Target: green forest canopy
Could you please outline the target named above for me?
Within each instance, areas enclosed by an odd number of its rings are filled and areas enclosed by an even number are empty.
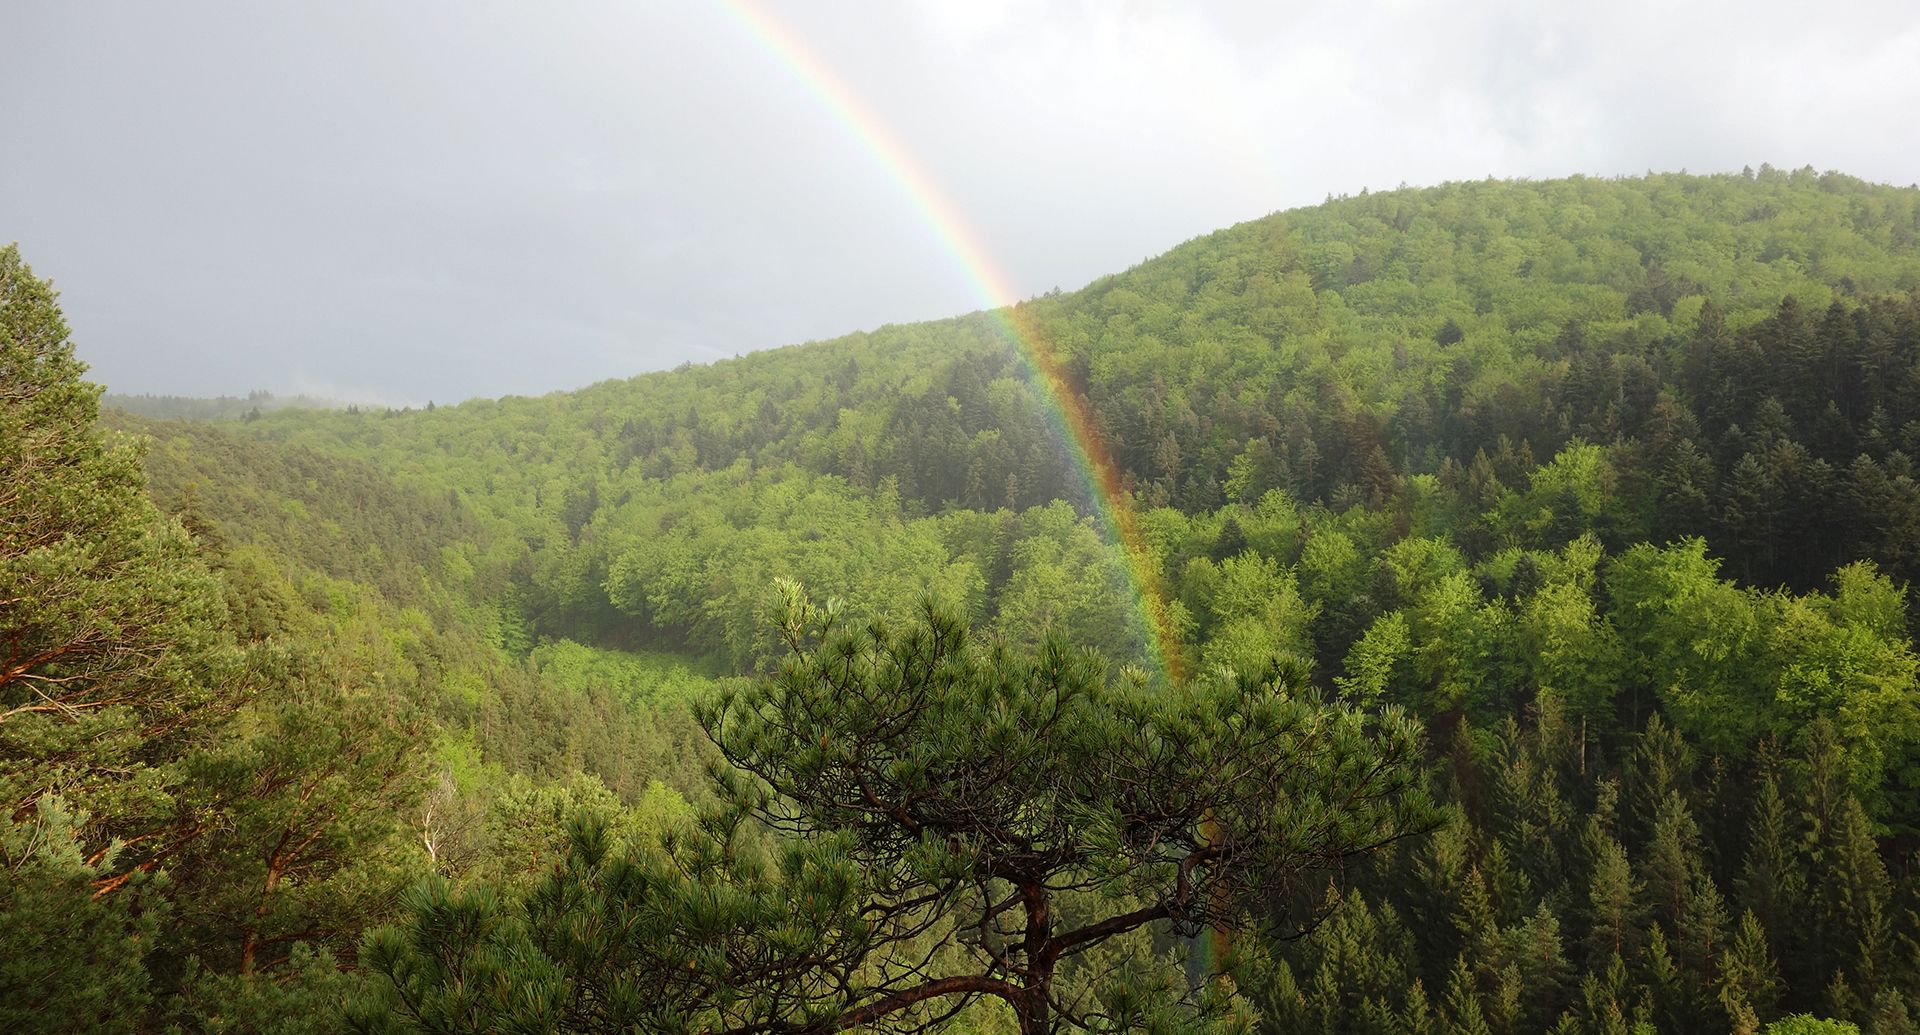
[[[1751,175],[1473,182],[1344,198],[1223,230],[1081,290],[1024,303],[1061,354],[1123,471],[1178,617],[1190,670],[1246,682],[1278,662],[1310,693],[1359,709],[1400,708],[1423,721],[1439,826],[1318,883],[1237,900],[1243,936],[1236,1005],[1212,1005],[1276,1031],[1439,1032],[1790,1030],[1808,1013],[1887,1033],[1913,1030],[1920,930],[1920,704],[1909,593],[1920,535],[1920,192],[1765,167]],[[76,459],[9,499],[6,571],[50,611],[6,618],[40,631],[124,604],[108,637],[158,637],[160,664],[78,682],[129,696],[78,721],[0,724],[16,818],[0,848],[24,881],[0,901],[10,937],[65,938],[73,974],[0,968],[0,1000],[127,1030],[212,1030],[232,1016],[275,1030],[324,1029],[346,1000],[364,1025],[406,1025],[378,978],[339,969],[376,945],[386,975],[412,964],[368,930],[459,914],[509,934],[574,886],[610,858],[654,866],[654,845],[739,802],[700,776],[716,756],[691,707],[783,664],[769,587],[780,577],[902,629],[927,598],[1006,650],[1035,657],[1053,637],[1123,662],[1144,660],[1125,575],[1010,345],[983,315],[899,327],[558,394],[404,411],[272,411],[244,420],[189,424],[94,410],[47,297],[14,258],[7,275],[8,382],[60,385],[43,408],[10,407],[9,441],[54,441]],[[102,547],[55,564],[11,514],[68,514],[90,523],[61,534]],[[578,962],[550,955],[545,973],[496,973],[504,988],[579,990]],[[1011,1017],[976,1003],[950,1023],[1005,1030]],[[1312,937],[1279,939],[1288,918],[1325,916]],[[462,890],[400,897],[427,873]],[[181,600],[160,624],[135,620],[151,600]],[[148,437],[142,485],[124,431]],[[1094,958],[1059,987],[1091,988]],[[965,944],[936,924],[928,948]],[[35,707],[17,680],[3,706]],[[99,596],[55,591],[57,573]]]

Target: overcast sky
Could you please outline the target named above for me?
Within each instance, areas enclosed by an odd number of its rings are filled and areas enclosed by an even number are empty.
[[[893,323],[980,309],[980,292],[912,197],[821,99],[725,4],[703,2],[168,4],[22,0],[0,18],[0,242],[17,239],[38,274],[55,279],[82,357],[113,391],[210,395],[260,388],[389,403],[533,393]],[[1080,286],[1212,229],[1339,194],[1464,178],[1812,166],[1902,185],[1920,178],[1920,6],[1912,3],[1515,2],[1431,4],[954,1],[943,3],[762,3],[862,101],[938,187],[1020,294]]]

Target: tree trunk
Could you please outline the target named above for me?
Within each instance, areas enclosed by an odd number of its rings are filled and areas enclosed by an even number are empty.
[[[290,829],[282,838],[274,853],[269,857],[267,872],[252,922],[247,925],[244,936],[240,964],[240,974],[251,975],[255,970],[257,950],[260,944],[260,929],[269,912],[268,901],[282,876],[288,861],[282,853],[291,833]]]
[[[1016,1011],[1021,1035],[1051,1035],[1053,1022],[1050,1006],[1051,987],[1055,962],[1051,945],[1052,923],[1048,893],[1040,883],[1022,883],[1020,890],[1026,918],[1024,945],[1028,974]]]

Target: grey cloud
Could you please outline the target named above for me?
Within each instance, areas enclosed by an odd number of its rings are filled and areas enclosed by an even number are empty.
[[[0,109],[0,239],[19,239],[39,273],[56,277],[84,356],[113,389],[209,394],[262,388],[411,401],[539,392],[897,321],[945,316],[981,305],[976,287],[911,197],[813,93],[719,6],[684,4],[60,4],[31,0],[9,12]],[[1550,176],[1808,163],[1902,184],[1920,177],[1900,114],[1920,109],[1920,17],[1908,3],[1798,4],[1456,4],[886,3],[769,6],[859,96],[938,185],[1019,292],[1073,287],[1219,226],[1337,193],[1482,175]]]

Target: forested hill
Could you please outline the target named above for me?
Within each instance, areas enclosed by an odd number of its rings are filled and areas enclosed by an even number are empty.
[[[115,1030],[272,1031],[588,1030],[822,1032],[857,1023],[1007,1033],[1016,1023],[993,1000],[895,1000],[874,989],[981,989],[1019,973],[1022,1030],[1257,1020],[1262,1029],[1399,1035],[1841,1030],[1786,1019],[1807,1012],[1904,1035],[1920,1007],[1920,671],[1911,584],[1920,561],[1920,190],[1763,167],[1757,174],[1469,183],[1352,196],[1230,227],[1080,290],[1026,302],[1123,469],[1194,680],[1173,692],[1144,661],[1132,588],[1017,351],[987,314],[901,326],[550,395],[404,410],[277,410],[209,423],[95,412],[48,288],[0,250],[0,369],[40,408],[0,411],[0,450],[37,450],[30,488],[0,498],[0,529],[57,527],[86,549],[44,557],[42,539],[1,542],[0,579],[51,572],[80,589],[12,593],[34,609],[0,611],[0,645],[67,630],[87,643],[133,642],[134,673],[0,656],[0,788],[15,806],[0,858],[20,878],[0,892],[0,961],[87,958],[87,967],[0,966],[0,1028],[60,1010]],[[873,802],[872,776],[922,800],[982,789],[951,815],[1006,814],[1065,840],[1020,896],[985,854],[966,893],[921,885],[985,843]],[[1259,789],[1215,810],[1188,782],[1165,815],[1084,775],[1169,750],[1237,761]],[[1175,949],[1217,908],[1245,927],[1233,995],[1182,997],[1164,972],[1100,982]],[[1394,793],[1302,828],[1374,834],[1365,853],[1271,841],[1275,801],[1324,806],[1313,781],[1356,770],[1388,774]],[[1322,729],[1332,746],[1249,750],[1240,730]],[[1259,871],[1229,861],[1195,816],[1241,824]],[[148,599],[187,601],[150,628]],[[35,686],[96,705],[57,711]],[[1137,786],[1195,777],[1171,762]],[[147,439],[141,481],[124,431]],[[940,912],[974,895],[985,918]],[[930,705],[920,661],[948,688]],[[1025,942],[993,925],[1025,914]]]
[[[256,389],[244,397],[228,396],[205,398],[144,394],[135,395],[108,393],[101,399],[104,406],[158,419],[216,420],[230,418],[244,419],[257,418],[261,413],[284,408],[309,409],[344,409],[352,404],[306,395],[282,396]]]
[[[1797,368],[1729,369],[1748,354],[1685,360],[1709,298],[1731,332],[1748,329],[1792,297],[1810,332],[1836,301],[1849,311],[1873,299],[1905,299],[1920,280],[1918,194],[1829,174],[1764,172],[1754,176],[1467,183],[1346,198],[1221,230],[1082,291],[1027,303],[1106,426],[1105,436],[1144,495],[1190,511],[1223,503],[1234,459],[1265,460],[1259,439],[1286,454],[1296,496],[1332,498],[1343,486],[1362,486],[1374,444],[1399,473],[1436,472],[1444,455],[1469,455],[1506,434],[1544,456],[1573,434],[1629,433],[1645,415],[1620,401],[1607,425],[1605,379],[1636,398],[1668,386],[1698,406],[1725,377],[1764,397],[1778,385],[1798,385],[1789,409],[1821,393],[1864,422],[1904,371],[1879,325],[1870,377],[1850,355],[1821,367],[1811,382]],[[497,444],[508,433],[541,437],[573,473],[635,470],[651,477],[725,468],[738,459],[794,464],[869,488],[891,475],[908,501],[982,509],[1045,503],[1069,488],[1003,340],[979,317],[904,326],[531,400],[480,402],[388,422],[289,413],[262,433],[316,435],[398,460]],[[1729,399],[1710,417],[1733,422],[1752,415]],[[1915,415],[1887,411],[1894,432]]]
[[[1593,529],[1610,548],[1704,534],[1746,583],[1814,589],[1842,562],[1869,557],[1903,580],[1914,574],[1908,529],[1920,526],[1908,464],[1920,442],[1915,286],[1920,283],[1920,193],[1831,175],[1763,169],[1758,175],[1468,183],[1350,197],[1225,229],[1079,292],[1027,303],[1074,377],[1141,502],[1191,515],[1217,514],[1282,489],[1294,503],[1448,511],[1448,527],[1472,557]],[[712,613],[733,586],[764,586],[766,571],[787,567],[856,599],[891,597],[860,573],[916,568],[984,620],[999,613],[1012,549],[1027,538],[1012,516],[1065,496],[1085,510],[1084,494],[1014,351],[983,316],[903,326],[540,398],[478,401],[428,412],[268,413],[242,433],[366,459],[419,488],[451,492],[516,528],[528,554],[519,585],[539,632],[622,636],[744,658],[746,633]],[[1578,441],[1602,448],[1593,458],[1563,504],[1525,500],[1535,469]],[[899,525],[870,562],[846,564],[834,525]],[[896,543],[923,519],[945,515],[932,544]],[[975,558],[975,571],[934,563],[939,552]],[[1057,542],[1028,552],[1071,554],[1078,546]],[[768,544],[770,527],[797,533]],[[1827,503],[1850,501],[1836,522]]]

